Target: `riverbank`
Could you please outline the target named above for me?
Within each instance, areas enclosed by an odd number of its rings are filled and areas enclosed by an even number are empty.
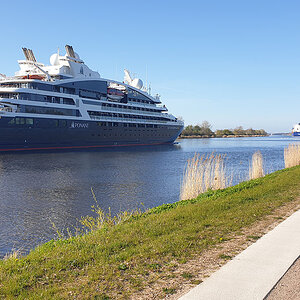
[[[223,190],[206,192],[196,199],[177,202],[173,204],[166,204],[150,210],[143,214],[139,214],[120,224],[112,226],[108,223],[100,230],[94,230],[88,234],[49,242],[33,250],[29,255],[19,258],[12,257],[0,262],[0,295],[6,297],[36,298],[91,298],[96,296],[100,299],[126,298],[126,297],[150,299],[163,297],[172,294],[178,294],[181,290],[200,283],[202,279],[258,238],[267,230],[279,222],[300,206],[300,166],[275,172],[264,177],[246,182]]]
[[[268,135],[226,135],[220,136],[212,135],[214,136],[206,135],[193,135],[189,136],[181,135],[177,138],[180,139],[193,139],[198,138],[196,139],[207,138],[231,138],[248,137],[261,137],[270,136]]]

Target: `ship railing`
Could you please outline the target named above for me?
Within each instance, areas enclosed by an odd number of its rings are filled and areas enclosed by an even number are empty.
[[[167,107],[165,105],[161,104],[157,104],[156,106],[160,108],[166,109],[167,111]]]
[[[10,107],[0,107],[0,114],[2,114],[8,112],[13,112],[13,109]]]
[[[102,116],[95,116],[93,115],[92,114],[91,119],[102,121],[109,121],[114,122],[119,121],[126,122],[131,121],[137,123],[166,123],[171,121],[153,120],[144,120],[132,118],[118,118]]]
[[[7,99],[13,99],[18,100],[19,98],[17,94],[8,94],[4,97],[0,97],[0,100]]]
[[[110,111],[125,112],[135,113],[142,114],[154,115],[158,116],[163,114],[159,112],[152,112],[139,110],[127,109],[121,108],[117,108],[102,106],[102,110]]]
[[[31,88],[31,84],[27,82],[23,83],[23,82],[21,83],[5,83],[4,85],[0,85],[0,88]],[[4,79],[6,80],[9,78]]]
[[[0,76],[0,82],[3,81],[8,80],[12,80],[16,78],[14,77],[5,77],[7,76],[4,77]]]
[[[137,107],[152,108],[157,107],[161,108],[160,107],[159,105],[144,103],[134,102],[129,100],[129,104],[135,104],[133,105]]]

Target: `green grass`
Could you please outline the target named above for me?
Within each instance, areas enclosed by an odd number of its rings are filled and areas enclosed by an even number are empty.
[[[18,259],[12,258],[0,261],[0,298],[21,299],[59,299],[63,298],[98,299],[128,298],[131,294],[140,291],[145,286],[172,272],[180,264],[225,241],[234,234],[251,225],[284,204],[295,200],[300,195],[300,167],[294,167],[289,169],[278,171],[264,177],[246,182],[223,190],[211,191],[201,195],[196,199],[181,201],[171,204],[166,204],[150,210],[143,214],[137,215],[122,223],[114,226],[105,226],[99,230],[95,230],[85,235],[58,240],[53,240],[36,248],[26,256]],[[161,286],[162,295],[175,293],[177,289]],[[187,272],[183,277],[190,277]],[[230,259],[224,255],[223,259]]]
[[[226,255],[227,254],[222,254],[218,257],[225,260],[229,260],[232,259],[232,256]]]
[[[251,235],[246,237],[250,240],[256,240],[260,239],[261,236]]]
[[[191,273],[185,272],[181,274],[182,277],[186,279],[191,279],[193,276]]]
[[[176,293],[176,289],[172,288],[163,288],[164,293],[167,294],[171,295]]]

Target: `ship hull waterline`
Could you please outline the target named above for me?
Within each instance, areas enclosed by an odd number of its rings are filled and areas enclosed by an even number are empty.
[[[146,128],[130,127],[124,128],[122,123],[105,122],[108,126],[98,126],[104,122],[88,121],[57,120],[42,118],[34,118],[34,124],[27,124],[25,117],[23,121],[24,124],[18,124],[8,125],[12,118],[0,118],[0,152],[15,151],[46,150],[92,149],[114,147],[145,146],[173,144],[183,129],[172,126],[162,125],[157,128]]]

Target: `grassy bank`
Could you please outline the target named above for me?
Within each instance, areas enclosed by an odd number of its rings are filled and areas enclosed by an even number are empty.
[[[170,279],[174,271],[180,265],[223,243],[251,225],[269,215],[277,208],[291,202],[296,201],[300,194],[300,166],[278,171],[261,178],[242,183],[236,186],[221,190],[206,192],[195,199],[182,201],[157,207],[115,226],[106,225],[100,230],[95,230],[88,234],[63,240],[51,241],[33,250],[28,256],[17,259],[12,257],[6,260],[0,261],[0,298],[32,298],[36,299],[55,298],[102,299],[125,298],[130,297],[152,283],[159,278]],[[174,293],[175,289],[161,287],[161,296]],[[182,273],[183,278],[191,276],[187,273]]]

